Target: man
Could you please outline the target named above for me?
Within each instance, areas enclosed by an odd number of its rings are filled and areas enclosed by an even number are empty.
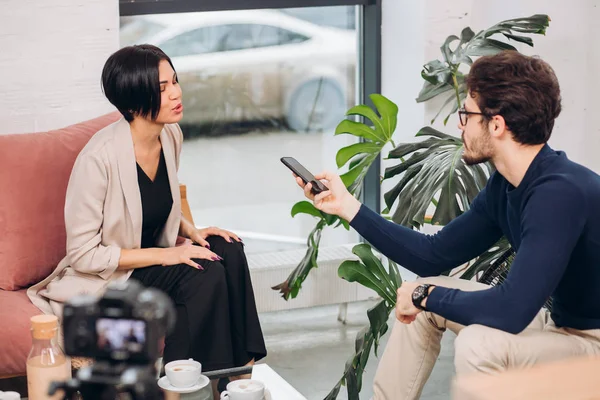
[[[552,68],[542,60],[512,52],[504,52],[496,55],[481,57],[473,65],[467,79],[468,97],[459,113],[466,163],[474,164],[491,161],[497,170],[466,212],[434,235],[425,235],[390,222],[362,205],[350,195],[337,175],[330,173],[316,175],[331,189],[316,196],[297,178],[299,184],[318,209],[345,218],[365,238],[387,256],[423,278],[418,282],[405,282],[397,293],[396,316],[400,323],[395,324],[375,377],[374,399],[418,399],[439,353],[442,334],[447,328],[459,334],[455,342],[455,366],[458,374],[474,371],[492,373],[514,367],[522,367],[565,357],[600,354],[600,178],[597,174],[569,160],[564,153],[555,151],[546,144],[561,109],[560,89]],[[518,254],[503,285],[490,287],[473,282],[439,276],[442,272],[471,260],[489,248],[504,235]],[[552,314],[540,310],[549,296],[553,296]]]

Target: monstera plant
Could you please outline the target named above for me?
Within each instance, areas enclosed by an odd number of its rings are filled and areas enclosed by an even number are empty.
[[[337,166],[348,170],[340,176],[349,191],[356,197],[360,197],[365,175],[372,164],[379,161],[382,150],[389,143],[395,148],[388,153],[388,159],[398,160],[397,164],[386,169],[382,180],[394,180],[395,186],[384,195],[386,207],[382,214],[399,224],[418,230],[425,224],[444,225],[468,210],[472,201],[483,188],[494,169],[492,164],[468,165],[462,160],[463,144],[461,139],[441,132],[429,126],[423,127],[416,135],[421,141],[396,145],[392,139],[397,125],[398,107],[382,95],[372,94],[370,98],[374,107],[359,105],[351,108],[346,115],[363,120],[344,119],[337,127],[335,135],[349,134],[359,138],[361,142],[339,149],[336,158]],[[468,27],[462,30],[460,36],[450,35],[441,47],[442,60],[435,60],[425,64],[421,73],[424,83],[416,101],[424,102],[440,96],[447,96],[432,122],[445,113],[444,124],[459,108],[467,95],[465,80],[468,69],[476,57],[517,49],[502,38],[532,46],[534,41],[526,34],[544,34],[550,22],[548,15],[534,15],[530,17],[503,21],[486,30],[475,33]],[[364,285],[377,293],[381,300],[367,312],[370,324],[357,334],[354,353],[347,362],[340,381],[336,383],[325,400],[336,399],[343,385],[347,386],[349,400],[358,399],[362,384],[362,376],[372,348],[377,356],[379,340],[388,330],[387,322],[396,300],[396,290],[402,283],[398,266],[388,259],[386,268],[368,244],[359,244],[352,249],[358,259],[345,261],[339,266],[338,273],[341,278]],[[349,230],[347,221],[319,211],[310,202],[302,201],[292,206],[292,216],[303,213],[316,217],[316,224],[307,241],[307,250],[305,256],[286,281],[272,288],[280,291],[286,300],[296,297],[310,271],[316,267],[321,233],[325,228],[342,226]],[[509,247],[507,240],[502,238],[498,243],[463,268],[461,278],[470,279],[487,267]],[[433,207],[434,211],[430,217],[425,214]]]

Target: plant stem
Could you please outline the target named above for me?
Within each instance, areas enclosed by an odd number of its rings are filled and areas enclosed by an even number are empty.
[[[459,92],[459,89],[457,80],[456,75],[458,68],[458,66],[456,66],[453,71],[452,74],[453,84],[456,96],[458,107],[460,110],[461,104]]]

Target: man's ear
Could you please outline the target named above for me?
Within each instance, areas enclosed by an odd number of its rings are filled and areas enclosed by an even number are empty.
[[[501,138],[508,130],[504,118],[500,115],[494,115],[490,120],[488,126],[489,131],[491,135],[497,138]]]

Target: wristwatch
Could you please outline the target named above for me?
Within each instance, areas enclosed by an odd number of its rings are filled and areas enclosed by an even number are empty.
[[[416,287],[412,294],[412,301],[415,307],[416,307],[421,310],[425,310],[425,308],[421,306],[422,301],[429,295],[429,288],[433,286],[435,286],[431,284],[423,284]]]

